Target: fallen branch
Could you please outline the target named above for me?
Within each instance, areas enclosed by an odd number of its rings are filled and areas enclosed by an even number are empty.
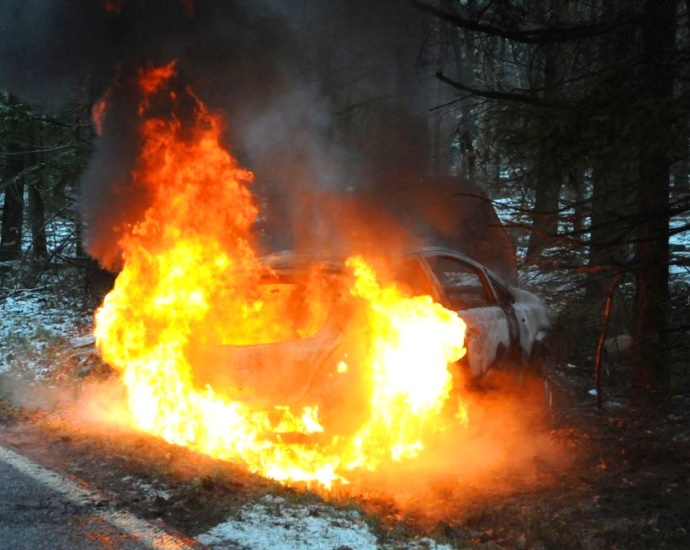
[[[597,407],[601,409],[603,400],[601,382],[601,366],[604,346],[607,332],[610,320],[613,298],[616,290],[624,274],[619,272],[613,279],[608,293],[604,309],[603,320],[603,324],[598,343],[596,352],[595,365],[595,387],[597,394]]]

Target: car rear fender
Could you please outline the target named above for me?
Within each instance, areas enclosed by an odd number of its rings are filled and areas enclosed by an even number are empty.
[[[551,327],[551,323],[548,311],[542,301],[534,295],[526,291],[515,288],[510,288],[516,299],[513,307],[518,319],[520,346],[523,352],[523,357],[526,359],[530,357],[535,342],[540,342],[546,339]]]
[[[498,306],[486,306],[488,307],[475,308],[459,311],[458,314],[467,324],[465,343],[468,350],[467,355],[467,363],[473,377],[480,377],[497,361],[499,352],[509,349],[511,342],[509,325],[504,311]]]

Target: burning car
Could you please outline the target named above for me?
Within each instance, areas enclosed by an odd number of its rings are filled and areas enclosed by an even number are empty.
[[[111,227],[117,239],[97,239],[109,251],[98,256],[121,268],[114,285],[95,314],[94,335],[102,358],[120,373],[126,392],[127,415],[133,426],[170,442],[219,459],[243,462],[253,472],[281,481],[317,482],[327,487],[356,469],[371,471],[389,461],[412,460],[421,454],[428,439],[469,423],[470,414],[461,394],[462,369],[452,368],[464,359],[468,371],[479,377],[506,358],[532,357],[547,323],[539,302],[501,283],[489,270],[450,250],[428,249],[402,254],[383,262],[359,250],[347,257],[286,253],[262,257],[256,246],[262,236],[257,226],[261,211],[251,190],[255,177],[223,147],[225,121],[177,80],[174,60],[166,65],[140,69],[136,80],[139,90],[137,137],[139,152],[130,175],[132,186],[146,196],[146,210]],[[106,98],[104,130],[116,119]],[[349,242],[356,234],[348,230],[339,234]],[[388,234],[388,243],[408,242]],[[359,236],[358,243],[378,242]]]
[[[265,269],[255,290],[255,304],[270,311],[270,318],[276,318],[276,308],[284,320],[271,336],[262,336],[262,341],[231,344],[215,341],[213,334],[188,344],[186,353],[198,385],[210,385],[253,407],[268,409],[277,403],[290,407],[318,406],[329,429],[337,432],[343,423],[353,424],[353,411],[365,411],[366,403],[362,392],[364,369],[358,368],[372,345],[365,315],[351,292],[352,279],[343,257],[283,252],[263,257]],[[528,292],[506,284],[492,271],[461,253],[449,249],[428,247],[405,253],[389,262],[387,277],[407,296],[426,296],[459,316],[467,325],[465,340],[466,354],[457,375],[480,378],[493,368],[509,364],[517,372],[540,370],[545,338],[549,329],[548,314],[540,299]]]
[[[465,345],[468,349],[465,361],[472,377],[478,378],[484,376],[492,367],[500,367],[507,363],[518,368],[527,366],[535,371],[543,368],[546,338],[550,328],[549,315],[542,301],[534,294],[505,283],[496,273],[461,253],[442,248],[425,248],[407,255],[402,259],[398,273],[398,280],[410,287],[414,293],[426,292],[436,301],[459,315],[467,324]]]

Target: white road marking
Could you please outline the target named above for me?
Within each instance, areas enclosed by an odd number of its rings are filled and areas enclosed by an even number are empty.
[[[81,486],[56,472],[44,467],[17,453],[0,444],[0,459],[20,472],[65,497],[71,502],[80,506],[90,505],[95,506],[105,501],[104,497],[95,491]],[[103,510],[96,507],[94,514],[138,541],[143,545],[154,549],[175,550],[198,548],[198,546],[191,546],[179,538],[167,533],[148,522],[141,519],[127,512],[111,510]]]

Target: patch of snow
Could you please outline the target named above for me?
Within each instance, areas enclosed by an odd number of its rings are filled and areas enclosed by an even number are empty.
[[[74,305],[56,299],[50,303],[46,296],[36,291],[15,291],[0,302],[0,317],[4,320],[0,327],[0,340],[7,342],[10,338],[32,338],[38,335],[64,337],[74,330],[75,323],[84,317],[74,313]]]
[[[259,501],[242,507],[236,517],[218,525],[206,533],[198,536],[197,540],[210,548],[220,549],[231,548],[244,548],[254,550],[333,550],[343,548],[355,550],[376,550],[395,547],[380,544],[375,536],[356,510],[341,510],[325,504],[310,505],[291,503],[283,498],[268,495]],[[415,541],[406,541],[404,548],[422,550],[452,550],[447,546],[438,544],[431,539],[426,538]]]
[[[670,223],[670,227],[671,231],[677,231],[669,237],[669,243],[672,259],[670,270],[670,275],[682,278],[687,278],[690,273],[690,231],[685,229],[690,221],[686,213],[671,218]]]
[[[18,367],[25,372],[32,372],[33,379],[41,379],[46,377],[54,366],[50,351],[56,343],[72,338],[78,338],[83,330],[91,325],[91,317],[78,312],[72,303],[65,298],[48,293],[43,289],[16,289],[0,297],[0,375]]]
[[[212,548],[225,548],[228,542],[233,542],[255,550],[278,548],[286,550],[331,550],[342,547],[348,547],[359,550],[377,550],[377,540],[356,512],[345,512],[321,505],[311,506],[292,504],[279,497],[268,496],[256,503],[245,506],[241,509],[237,519],[232,519],[215,527],[208,532],[197,537],[198,541]]]

